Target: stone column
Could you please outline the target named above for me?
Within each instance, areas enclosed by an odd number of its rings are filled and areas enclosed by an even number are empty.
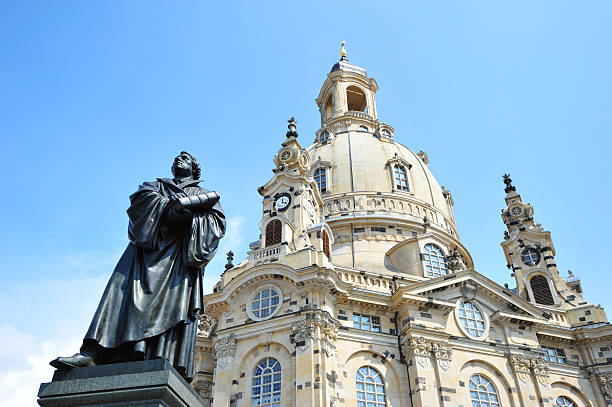
[[[216,365],[214,377],[214,383],[215,389],[212,407],[226,407],[229,405],[235,405],[235,401],[230,399],[232,384],[232,375],[233,361],[236,345],[237,344],[232,334],[216,338],[213,342],[213,356],[216,361]]]
[[[603,406],[612,406],[612,372],[601,373],[593,369],[589,369],[587,372],[590,381],[593,386],[594,391],[597,396],[599,400],[599,404]]]
[[[457,397],[456,395],[456,378],[450,373],[450,366],[452,354],[452,346],[449,342],[444,341],[430,342],[435,362],[433,364],[435,368],[437,375],[438,388],[440,397],[440,402],[442,406],[449,406],[456,405],[457,400],[452,400]]]
[[[296,407],[301,407],[320,406],[320,404],[315,396],[314,385],[314,371],[316,362],[313,354],[315,325],[314,320],[310,319],[304,319],[296,322],[292,328],[292,341],[295,345],[296,377]]]
[[[441,406],[438,390],[437,378],[432,363],[432,347],[431,342],[427,341],[422,337],[409,337],[402,344],[402,349],[409,371],[412,388],[412,395],[413,407],[436,407]]]
[[[550,404],[548,399],[552,399],[552,390],[548,383],[548,364],[542,357],[532,358],[524,355],[516,354],[509,354],[508,359],[515,376],[515,381],[518,394],[518,398],[522,406],[546,406]]]

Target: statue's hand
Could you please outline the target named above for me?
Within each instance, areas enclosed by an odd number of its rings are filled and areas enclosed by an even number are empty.
[[[192,212],[189,210],[184,208],[180,201],[177,199],[173,199],[171,202],[166,215],[166,219],[173,224],[183,224],[191,221],[192,217]]]

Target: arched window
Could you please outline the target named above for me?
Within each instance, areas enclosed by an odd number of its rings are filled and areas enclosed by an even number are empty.
[[[269,246],[274,245],[281,243],[282,235],[282,224],[280,220],[274,219],[267,224],[266,228],[266,232],[265,247]]]
[[[255,368],[253,373],[252,386],[252,406],[268,406],[275,407],[280,406],[281,396],[281,365],[275,358],[269,357],[259,362]]]
[[[366,96],[363,90],[356,86],[349,86],[347,89],[347,96],[348,110],[353,111],[366,112],[367,106],[366,100]]]
[[[325,120],[329,120],[331,118],[333,111],[332,112],[333,106],[332,96],[333,95],[329,94],[326,101],[325,106]]]
[[[457,312],[459,321],[464,331],[474,338],[481,338],[485,333],[485,320],[482,314],[478,308],[470,302],[468,301],[461,300],[458,305]]]
[[[423,256],[425,263],[426,274],[429,276],[437,277],[448,274],[448,272],[445,257],[441,249],[433,244],[426,244],[424,248],[425,252]]]
[[[323,250],[328,259],[331,259],[330,248],[330,244],[329,237],[326,231],[324,229],[322,232],[323,248]]]
[[[472,403],[472,407],[500,407],[498,394],[495,388],[488,379],[481,375],[476,374],[476,375],[471,376],[469,383],[470,399]]]
[[[558,396],[556,400],[555,407],[575,407],[575,405],[571,400],[564,396]]]
[[[357,403],[357,407],[386,407],[384,382],[379,372],[372,368],[367,366],[364,366],[359,369],[356,374]]]
[[[389,130],[385,128],[383,128],[380,133],[383,138],[391,139],[391,134]]]
[[[541,275],[536,275],[530,279],[530,284],[534,299],[536,303],[544,305],[554,305],[554,300],[552,296],[547,278]]]
[[[397,164],[394,167],[394,173],[395,185],[398,190],[402,190],[407,191],[409,190],[408,185],[407,176],[407,172],[405,167]]]
[[[367,126],[359,126],[358,131],[366,132],[370,131],[369,130]]]
[[[326,177],[327,177],[326,169],[322,168],[318,168],[314,173],[314,178],[317,184],[319,190],[321,194],[325,193],[327,190],[327,181]]]

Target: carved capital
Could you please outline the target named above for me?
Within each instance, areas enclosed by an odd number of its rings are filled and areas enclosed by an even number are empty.
[[[315,325],[314,320],[299,320],[292,325],[293,338],[293,342],[297,342],[306,340],[314,338],[315,329]]]
[[[414,359],[418,365],[424,369],[428,369],[431,366],[432,346],[431,342],[427,341],[422,337],[412,337],[406,342],[402,346],[402,350],[408,359]]]
[[[236,342],[233,336],[229,335],[231,336],[226,336],[218,338],[213,342],[213,358],[217,359],[229,356],[233,356],[235,351],[236,346]]]
[[[597,372],[593,370],[588,371],[589,376],[592,376],[596,378],[600,386],[600,388],[606,401],[609,405],[612,404],[612,372],[607,372],[603,373]]]
[[[530,365],[531,363],[529,359],[521,355],[512,354],[508,356],[508,360],[511,366],[513,371],[520,381],[525,383],[528,381],[530,373]]]
[[[436,360],[438,365],[442,370],[446,371],[449,369],[452,356],[452,345],[447,342],[440,341],[440,342],[431,342],[431,348]]]
[[[531,370],[534,375],[540,384],[544,385],[548,384],[549,372],[549,363],[541,357],[531,358]]]

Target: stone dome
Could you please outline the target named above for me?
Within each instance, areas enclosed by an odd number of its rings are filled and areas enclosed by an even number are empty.
[[[472,264],[469,254],[459,241],[453,211],[453,201],[450,192],[439,184],[429,169],[427,153],[415,153],[394,139],[394,128],[378,120],[375,99],[378,83],[367,75],[365,70],[344,60],[337,64],[328,75],[316,101],[321,113],[321,128],[317,131],[314,143],[307,148],[311,165],[310,174],[317,183],[323,200],[322,213],[324,220],[334,232],[333,264],[366,270],[381,271],[387,270],[418,274],[417,259],[428,239],[447,255],[457,246],[467,266]],[[410,242],[414,245],[410,250],[405,249]]]

